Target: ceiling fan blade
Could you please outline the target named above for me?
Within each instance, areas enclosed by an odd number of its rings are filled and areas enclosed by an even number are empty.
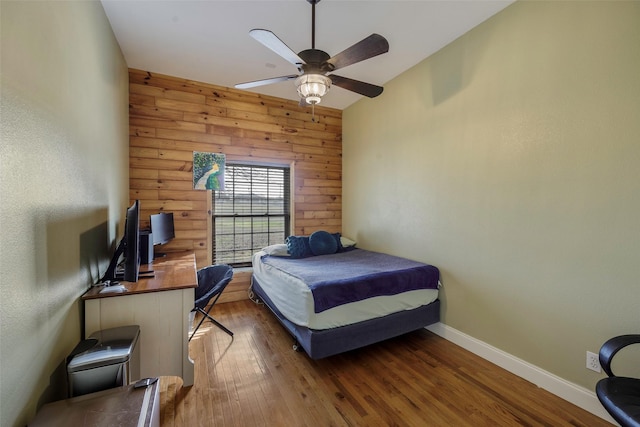
[[[289,62],[297,66],[301,65],[306,63],[302,59],[271,31],[262,29],[252,29],[249,33],[253,38]]]
[[[236,84],[234,88],[241,89],[247,89],[260,86],[276,83],[280,82],[294,79],[298,77],[298,75],[290,75],[288,76],[284,76],[267,79],[260,80],[242,83]]]
[[[389,48],[388,41],[382,36],[374,33],[364,39],[341,52],[326,61],[326,62],[332,66],[332,70],[336,70],[353,64],[370,58],[388,52]]]
[[[371,98],[377,97],[379,95],[383,92],[383,87],[360,81],[351,79],[333,74],[328,76],[331,80],[333,85],[346,89]]]

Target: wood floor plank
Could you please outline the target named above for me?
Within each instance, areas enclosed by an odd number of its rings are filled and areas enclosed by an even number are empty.
[[[305,353],[292,350],[293,339],[265,307],[247,300],[216,305],[210,314],[234,332],[233,338],[209,322],[204,322],[188,347],[195,364],[195,381],[192,387],[183,388],[179,377],[161,377],[161,423],[162,427],[203,426],[508,426],[611,426],[607,422],[425,330],[418,331],[360,349],[320,360],[312,360]]]

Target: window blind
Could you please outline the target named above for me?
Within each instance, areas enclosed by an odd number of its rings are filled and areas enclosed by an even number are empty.
[[[228,164],[225,166],[224,191],[213,191],[213,259],[215,264],[228,264],[236,267],[251,266],[251,254],[270,244],[283,243],[290,230],[290,176],[288,167],[260,166],[252,165]]]

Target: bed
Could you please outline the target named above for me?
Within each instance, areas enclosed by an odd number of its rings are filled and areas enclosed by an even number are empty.
[[[254,299],[265,304],[294,338],[294,349],[302,348],[313,359],[323,358],[365,346],[419,329],[440,321],[440,303],[438,299],[439,273],[437,267],[403,258],[357,248],[342,249],[336,253],[292,258],[286,251],[278,253],[266,248],[255,253],[252,258],[253,271],[251,289]]]

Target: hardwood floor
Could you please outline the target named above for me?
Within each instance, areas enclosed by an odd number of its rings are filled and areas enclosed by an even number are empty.
[[[291,338],[267,308],[247,300],[216,305],[212,312],[213,317],[235,332],[233,338],[209,322],[204,323],[190,344],[190,353],[195,363],[195,384],[189,388],[181,388],[181,378],[161,377],[161,426],[473,426],[611,426],[603,420],[425,330],[419,331],[348,353],[315,361],[302,352],[293,351]]]

